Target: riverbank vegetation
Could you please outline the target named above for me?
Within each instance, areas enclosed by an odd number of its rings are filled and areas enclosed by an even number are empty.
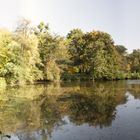
[[[32,83],[36,81],[49,81],[72,80],[111,80],[132,79],[136,79],[140,78],[140,50],[134,50],[132,53],[128,54],[126,48],[122,45],[116,45],[113,40],[111,36],[107,33],[100,31],[83,32],[81,29],[73,29],[68,33],[66,37],[63,37],[53,33],[51,33],[48,25],[41,22],[36,28],[34,25],[33,27],[29,20],[23,19],[18,22],[16,30],[11,32],[11,31],[4,29],[0,29],[0,86],[8,84],[13,85],[21,85],[27,83]]]

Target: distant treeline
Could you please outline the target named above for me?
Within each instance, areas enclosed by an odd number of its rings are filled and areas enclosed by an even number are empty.
[[[127,49],[122,45],[115,45],[115,44],[111,36],[107,33],[100,31],[93,31],[85,33],[80,29],[74,29],[69,32],[66,37],[59,36],[50,32],[48,25],[41,22],[37,27],[33,27],[31,23],[27,19],[23,19],[18,22],[17,27],[15,31],[11,32],[5,29],[0,29],[0,84],[6,85],[8,84],[15,85],[19,84],[32,83],[36,81],[49,81],[72,80],[110,80],[131,79],[135,79],[140,78],[140,50],[135,50],[130,54],[127,53]]]

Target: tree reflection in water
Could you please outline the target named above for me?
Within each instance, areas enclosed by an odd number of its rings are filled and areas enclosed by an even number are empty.
[[[110,126],[115,118],[116,114],[116,107],[121,104],[125,104],[127,101],[127,97],[125,93],[129,90],[136,98],[140,98],[140,85],[127,85],[126,82],[118,82],[90,83],[86,82],[84,83],[72,83],[74,84],[66,83],[59,84],[41,85],[27,86],[20,88],[12,88],[2,91],[1,90],[0,105],[0,127],[3,133],[16,138],[16,137],[21,140],[26,140],[37,139],[46,140],[51,135],[53,131],[66,123],[63,118],[66,116],[68,116],[69,121],[76,125],[88,124],[90,126],[97,127],[99,126],[101,128]]]

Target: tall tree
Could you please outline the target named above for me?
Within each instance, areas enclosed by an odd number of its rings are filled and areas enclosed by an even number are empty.
[[[83,58],[85,51],[84,47],[83,49],[84,45],[84,38],[83,40],[84,34],[81,29],[74,29],[70,31],[67,36],[68,48],[69,48],[70,58],[73,62],[73,66],[78,68],[79,70],[77,71],[84,72],[86,71],[85,66],[84,64],[83,66],[84,61]]]
[[[48,25],[45,25],[42,21],[38,26],[38,27],[35,32],[38,38],[39,42],[39,52],[42,64],[39,67],[41,71],[42,69],[43,73],[44,80],[57,81],[59,81],[60,80],[61,72],[60,68],[58,64],[58,61],[66,56],[67,50],[66,52],[66,48],[64,44],[65,43],[63,38],[61,37],[50,33]]]
[[[14,34],[14,37],[15,41],[19,44],[20,54],[19,52],[20,61],[19,63],[21,71],[23,81],[34,82],[32,81],[40,79],[42,78],[42,74],[40,70],[39,70],[37,66],[40,62],[39,52],[38,47],[38,40],[36,36],[34,35],[34,31],[30,21],[26,20],[27,19],[23,19],[19,21],[17,28]]]
[[[114,42],[110,35],[106,33],[98,31],[95,31],[84,34],[81,30],[77,29],[74,29],[69,33],[67,37],[69,41],[69,49],[72,57],[71,57],[74,62],[75,67],[77,63],[77,65],[82,73],[90,74],[96,79],[116,79],[117,77],[117,72],[118,74],[121,70],[122,59],[120,54],[118,52],[114,44]]]

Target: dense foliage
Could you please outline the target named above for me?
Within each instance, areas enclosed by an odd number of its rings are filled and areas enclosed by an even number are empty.
[[[74,29],[69,32],[66,37],[62,37],[58,35],[51,33],[47,24],[45,24],[42,22],[36,27],[32,26],[32,24],[27,19],[23,19],[18,22],[18,26],[14,32],[11,32],[5,29],[0,29],[0,84],[3,85],[9,84],[14,85],[19,84],[32,83],[40,80],[49,81],[72,80],[80,80],[84,79],[97,80],[114,80],[135,78],[140,78],[140,50],[135,50],[130,54],[127,53],[125,47],[121,45],[115,45],[115,44],[111,36],[107,33],[99,31],[93,31],[85,33],[80,29]]]

